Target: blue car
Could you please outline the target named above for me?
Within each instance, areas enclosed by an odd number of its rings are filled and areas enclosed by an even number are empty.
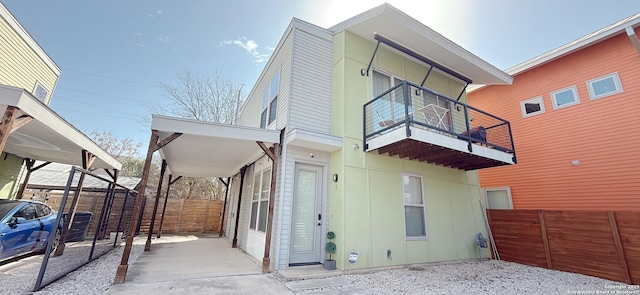
[[[57,214],[53,209],[46,204],[34,201],[4,200],[0,200],[0,260],[3,260],[25,254],[34,252],[39,253],[44,253],[49,239],[54,239],[54,250],[59,242],[62,225],[55,229],[54,226]]]

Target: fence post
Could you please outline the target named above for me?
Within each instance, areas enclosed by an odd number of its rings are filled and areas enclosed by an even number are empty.
[[[180,206],[178,216],[176,233],[181,233],[181,229],[180,226],[182,221],[181,218],[183,213],[184,205],[184,200],[186,199],[180,199]]]
[[[616,252],[618,259],[619,265],[620,263],[624,272],[624,279],[626,284],[632,284],[630,272],[622,244],[615,216],[615,212],[611,211],[607,213],[614,241],[616,248]]]
[[[544,213],[543,210],[538,210],[539,222],[540,220],[541,233],[543,241],[545,252],[546,259],[547,263],[547,268],[549,269],[553,269],[551,257],[549,244],[544,217]]]

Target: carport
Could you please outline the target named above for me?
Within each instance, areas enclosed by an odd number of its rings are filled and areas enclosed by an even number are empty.
[[[23,181],[17,191],[17,199],[22,198],[32,172],[44,167],[52,163],[60,163],[82,167],[80,175],[73,183],[73,197],[66,213],[68,221],[74,220],[86,174],[89,169],[104,169],[115,184],[122,165],[119,161],[109,154],[76,128],[25,89],[0,84],[0,110],[2,117],[0,124],[0,151],[22,158],[26,167],[26,172],[23,177]],[[63,228],[60,237],[61,244],[56,248],[55,256],[61,256],[65,249],[65,241],[72,227],[72,222],[66,222]],[[41,285],[42,275],[46,266],[46,261],[42,268],[34,289],[38,289]],[[114,191],[116,185],[111,185],[108,190]],[[21,177],[17,177],[15,185],[19,183]],[[65,207],[63,201],[60,210]],[[36,161],[43,162],[36,166]],[[62,219],[60,213],[58,220]]]
[[[158,151],[162,159],[160,175],[150,227],[144,251],[151,251],[151,238],[155,224],[155,217],[157,213],[164,175],[169,172],[169,186],[181,177],[219,177],[228,187],[230,177],[240,172],[241,184],[244,179],[244,172],[249,164],[266,154],[271,159],[271,192],[269,196],[269,203],[267,219],[266,239],[262,261],[262,272],[268,272],[270,264],[270,249],[273,218],[273,208],[277,173],[282,135],[281,131],[222,124],[156,115],[152,115],[151,135],[139,191],[144,192],[147,186],[152,157],[154,152]],[[128,268],[128,261],[133,241],[133,234],[127,237],[121,262],[116,273],[114,284],[120,284],[125,282]],[[144,194],[140,193],[137,197],[133,219],[137,220],[141,210]],[[236,218],[233,248],[236,246],[238,222]],[[240,186],[240,198],[242,195],[242,186]],[[129,231],[133,232],[135,223]],[[164,219],[164,207],[161,219]],[[240,202],[238,202],[238,213],[240,208]]]
[[[17,199],[21,198],[28,183],[31,173],[53,162],[79,166],[86,170],[94,168],[103,168],[116,183],[118,172],[123,165],[101,148],[85,135],[26,90],[19,88],[4,85],[0,85],[0,110],[4,114],[0,123],[0,150],[23,158],[27,169],[24,180],[17,193]],[[82,173],[77,183],[76,190],[70,207],[69,220],[73,219],[86,174]],[[61,254],[65,247],[63,242],[56,251],[57,255]],[[60,240],[65,240],[68,229],[64,229]],[[39,165],[34,167],[35,161],[44,161]]]

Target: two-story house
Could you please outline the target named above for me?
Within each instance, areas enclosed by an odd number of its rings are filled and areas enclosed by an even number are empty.
[[[637,147],[640,143],[634,125],[639,115],[634,112],[640,108],[640,84],[637,79],[640,75],[640,42],[638,38],[640,23],[640,14],[636,14],[507,69],[506,72],[514,77],[513,84],[508,86],[487,85],[469,93],[469,103],[511,121],[518,148],[518,165],[480,170],[480,185],[485,189],[489,207],[498,208],[568,210],[640,210],[640,174]]]
[[[6,8],[0,2],[0,113],[2,117],[0,126],[0,199],[21,198],[18,194],[21,181],[28,182],[28,174],[36,168],[32,164],[37,160],[70,164],[81,166],[88,160],[93,159],[93,167],[119,170],[122,164],[99,147],[85,135],[70,124],[48,107],[50,100],[61,70]]]
[[[516,163],[509,122],[467,104],[466,87],[471,84],[507,85],[512,78],[394,7],[383,4],[329,28],[322,28],[297,19],[292,20],[241,109],[240,126],[229,126],[154,115],[151,127],[157,138],[151,140],[150,151],[159,150],[172,175],[233,177],[225,214],[226,237],[263,264],[263,270],[282,270],[294,265],[323,263],[325,256],[326,233],[333,230],[338,253],[334,257],[339,268],[365,268],[478,258],[475,237],[479,231],[486,235],[477,170]],[[347,261],[352,252],[358,252],[357,262],[350,266]]]

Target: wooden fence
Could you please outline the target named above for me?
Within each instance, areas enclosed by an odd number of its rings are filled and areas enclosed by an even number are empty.
[[[561,211],[539,210],[490,210],[487,213],[495,244],[501,259],[524,264],[599,277],[629,284],[640,284],[640,212],[634,211]]]
[[[215,233],[219,232],[223,205],[223,201],[219,200],[193,199],[168,199],[162,231],[164,233]],[[140,231],[148,233],[155,199],[153,198],[147,198],[145,204],[144,212],[142,221]],[[154,226],[154,233],[159,232],[164,197],[159,200],[158,210]]]

